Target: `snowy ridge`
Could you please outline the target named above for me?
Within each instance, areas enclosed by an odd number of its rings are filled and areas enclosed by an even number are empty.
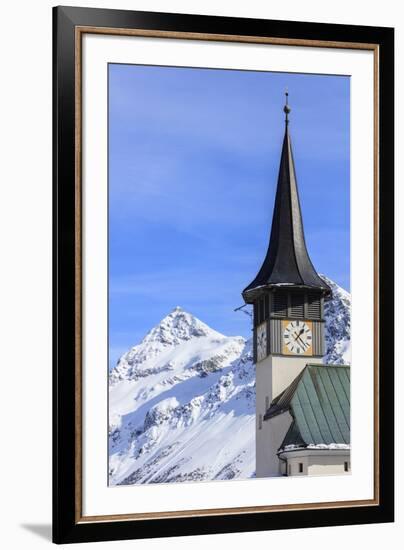
[[[223,335],[215,331],[198,319],[186,312],[178,306],[146,335],[140,344],[135,346],[120,358],[116,367],[111,371],[110,378],[110,386],[120,381],[135,379],[146,376],[156,371],[156,365],[154,359],[162,353],[179,345],[195,337],[209,337],[213,339],[224,339]]]
[[[110,374],[109,447],[109,485],[243,478],[255,477],[255,368],[252,361],[251,342],[241,337],[227,337],[212,329],[192,315],[177,307],[146,335],[142,342],[124,354]],[[348,293],[324,277],[333,290],[332,296],[326,308],[326,322],[327,362],[346,363],[349,353],[350,298]]]
[[[350,338],[351,326],[351,295],[345,290],[324,275],[319,275],[331,287],[331,296],[326,300],[324,305],[326,354],[324,358],[324,363],[347,364],[351,364],[351,342]]]

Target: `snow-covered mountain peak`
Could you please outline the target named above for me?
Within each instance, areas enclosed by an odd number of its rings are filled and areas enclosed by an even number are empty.
[[[150,330],[139,344],[133,347],[119,359],[117,364],[110,373],[110,381],[112,385],[122,380],[136,379],[140,376],[143,377],[153,372],[170,368],[170,351],[184,343],[197,339],[209,341],[209,348],[217,342],[225,341],[227,337],[211,328],[196,317],[177,306],[154,327]]]
[[[168,315],[161,320],[159,324],[154,327],[144,338],[142,343],[159,342],[165,345],[177,345],[182,342],[189,340],[194,337],[215,336],[221,338],[225,336],[217,332],[212,329],[207,325],[191,314],[182,309],[180,306],[176,306]]]
[[[328,285],[331,289],[331,299],[338,299],[343,301],[345,305],[350,305],[351,299],[350,293],[344,289],[332,280],[323,274],[320,274],[320,276]]]

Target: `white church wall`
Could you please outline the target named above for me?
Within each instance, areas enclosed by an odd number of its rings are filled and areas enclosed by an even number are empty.
[[[256,473],[257,477],[273,477],[283,475],[281,467],[281,462],[276,454],[292,421],[292,415],[287,411],[263,422],[261,430],[257,431],[256,446]]]
[[[351,470],[350,459],[350,455],[349,451],[340,452],[342,451],[310,450],[301,450],[291,451],[280,454],[281,461],[285,461],[286,470],[288,475],[294,476],[301,475],[319,476],[324,475],[338,475],[349,474]]]
[[[323,357],[311,357],[273,356],[270,358],[272,362],[272,390],[273,394],[272,399],[276,397],[287,387],[291,384],[293,380],[297,377],[307,364],[319,364],[323,363]]]
[[[349,453],[344,454],[325,456],[313,456],[309,457],[308,475],[338,475],[350,473],[350,457]],[[345,463],[347,463],[348,471],[345,471]]]

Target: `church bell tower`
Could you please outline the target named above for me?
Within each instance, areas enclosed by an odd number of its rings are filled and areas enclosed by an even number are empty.
[[[243,290],[242,295],[246,303],[253,305],[254,334],[254,362],[256,366],[256,477],[278,475],[279,461],[276,456],[278,443],[275,432],[270,432],[263,419],[273,399],[288,387],[308,363],[321,363],[324,355],[324,299],[330,292],[330,288],[317,273],[309,257],[306,245],[289,129],[289,115],[291,111],[286,91],[285,118],[285,128],[269,244],[264,261],[254,280]]]

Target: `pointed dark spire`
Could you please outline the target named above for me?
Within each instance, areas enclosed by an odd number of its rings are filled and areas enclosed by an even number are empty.
[[[309,257],[305,241],[302,218],[289,129],[289,120],[288,116],[291,111],[288,101],[288,92],[286,91],[286,102],[284,107],[285,117],[285,132],[282,149],[272,224],[269,246],[265,259],[255,279],[242,292],[244,299],[248,304],[254,301],[258,293],[265,288],[281,286],[285,284],[296,287],[307,287],[328,293],[330,289],[326,283],[318,275]]]

